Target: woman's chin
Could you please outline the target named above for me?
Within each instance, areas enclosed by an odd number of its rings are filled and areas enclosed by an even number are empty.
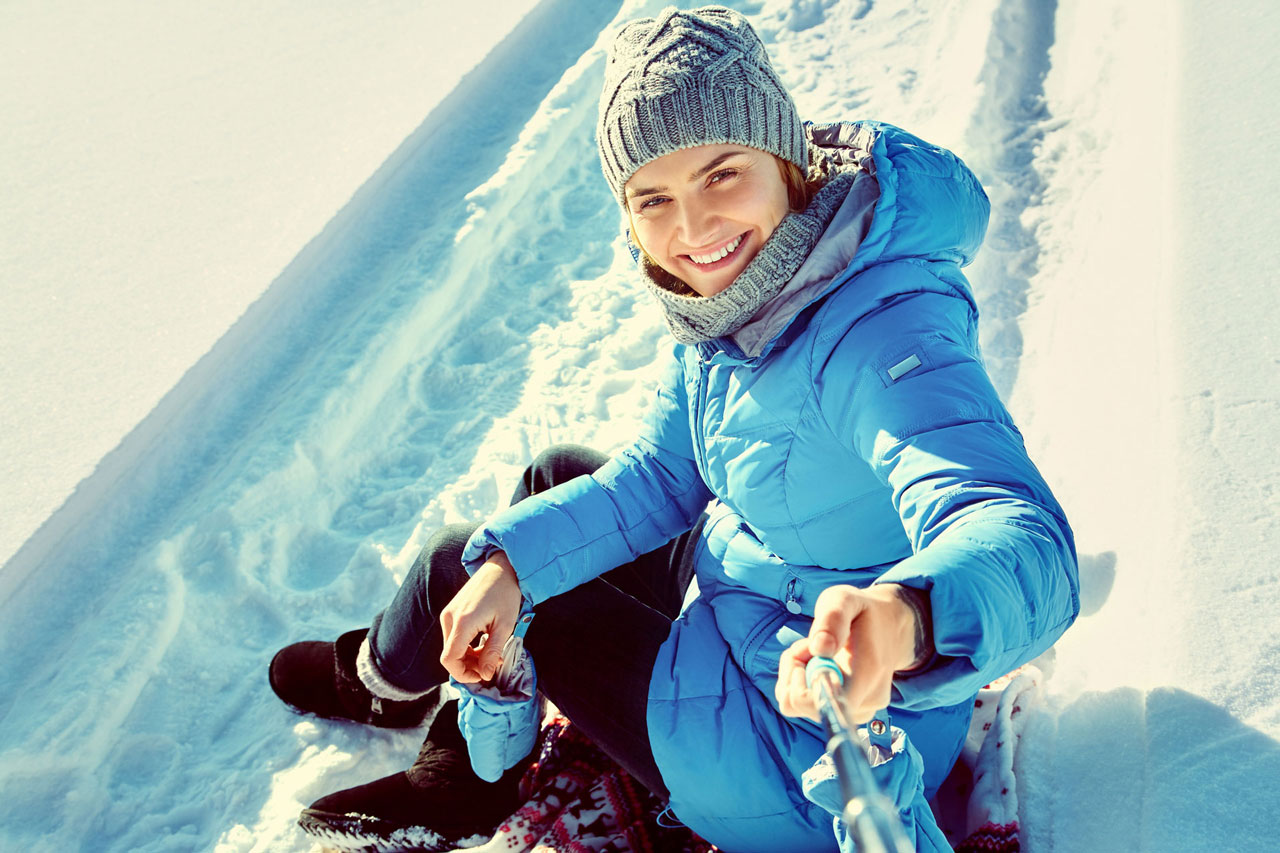
[[[732,284],[733,278],[728,278],[723,280],[705,281],[692,281],[688,282],[689,286],[702,297],[711,297],[727,289]]]
[[[726,268],[711,272],[690,271],[684,280],[695,292],[704,297],[714,296],[728,288],[734,281],[744,265],[740,264],[734,264]]]

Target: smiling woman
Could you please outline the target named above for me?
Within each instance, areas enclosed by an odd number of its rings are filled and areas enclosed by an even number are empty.
[[[721,144],[688,148],[668,154],[641,167],[626,185],[627,206],[635,242],[651,262],[701,296],[711,296],[727,288],[763,246],[790,209],[789,190],[777,158],[762,151],[738,145]]]
[[[272,685],[299,709],[383,725],[414,724],[430,705],[429,692],[449,677],[462,697],[437,717],[411,770],[322,798],[305,811],[302,825],[318,836],[361,843],[431,832],[440,845],[487,832],[516,806],[538,723],[537,690],[691,828],[724,851],[866,850],[839,818],[843,810],[803,671],[814,656],[833,657],[845,676],[843,695],[855,723],[875,720],[874,771],[918,851],[949,850],[928,805],[964,743],[976,690],[1045,650],[1075,617],[1077,581],[1072,533],[987,377],[978,351],[976,308],[963,272],[984,236],[990,205],[976,178],[956,156],[890,125],[868,122],[806,127],[746,18],[728,8],[708,7],[631,21],[617,34],[606,70],[596,136],[604,174],[629,223],[643,286],[658,299],[674,341],[640,435],[613,459],[577,446],[552,448],[529,466],[510,507],[478,526],[448,526],[429,542],[394,599],[368,630],[283,649],[271,666]]]

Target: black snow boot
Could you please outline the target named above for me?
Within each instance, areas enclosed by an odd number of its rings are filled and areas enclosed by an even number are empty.
[[[328,718],[345,719],[386,728],[409,728],[419,726],[440,701],[439,692],[434,690],[421,698],[410,701],[395,701],[376,697],[365,687],[357,674],[356,657],[368,629],[360,629],[342,634],[335,642],[306,641],[293,644],[277,652],[269,666],[269,681],[274,692],[288,705],[300,713],[309,713]]]
[[[325,846],[350,851],[438,851],[478,845],[491,838],[498,826],[522,804],[518,783],[533,759],[531,755],[506,772],[496,783],[484,782],[472,772],[465,741],[458,728],[456,700],[443,704],[431,725],[416,761],[409,770],[323,797],[302,812],[298,824]]]

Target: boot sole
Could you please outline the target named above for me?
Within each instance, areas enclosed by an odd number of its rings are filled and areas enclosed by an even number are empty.
[[[323,844],[344,853],[428,853],[480,846],[489,841],[491,836],[476,835],[460,839],[448,839],[436,831],[423,827],[394,825],[375,817],[352,814],[344,815],[304,808],[298,822],[303,831],[319,840]]]
[[[409,718],[392,722],[377,718],[357,719],[350,716],[338,714],[327,714],[295,705],[282,698],[277,691],[276,696],[284,707],[294,714],[303,717],[364,725],[387,730],[408,730],[422,728],[430,712],[424,712],[418,722],[409,722]]]

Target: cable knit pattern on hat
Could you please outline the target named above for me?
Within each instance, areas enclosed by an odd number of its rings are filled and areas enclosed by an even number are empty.
[[[680,149],[709,144],[738,143],[770,153],[807,169],[806,141],[794,103],[773,70],[762,42],[742,14],[726,8],[710,6],[684,12],[669,6],[656,17],[632,21],[619,31],[610,53],[600,104],[597,136],[603,172],[620,204],[625,204],[624,185],[646,163]]]

